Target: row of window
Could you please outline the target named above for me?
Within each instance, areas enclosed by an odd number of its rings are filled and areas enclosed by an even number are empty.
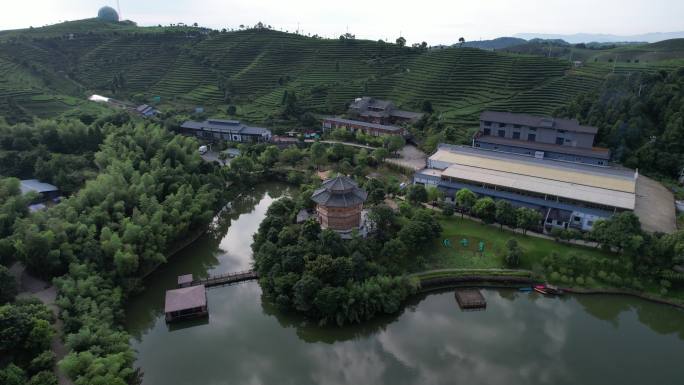
[[[491,127],[493,123],[490,121],[484,121],[484,126],[489,127]],[[513,128],[519,129],[523,128],[523,126],[519,124],[513,124]],[[505,128],[507,124],[505,123],[497,123],[498,127],[501,128]],[[536,131],[536,128],[534,127],[527,127],[529,131]],[[559,130],[560,133],[560,131],[564,132],[563,130]]]
[[[574,222],[576,223],[580,223],[582,219],[582,218],[578,216],[574,216],[573,219]],[[592,227],[594,223],[594,221],[592,220],[588,220],[586,223],[586,224],[588,227]]]
[[[536,141],[536,134],[528,133],[527,136],[527,141],[534,142]],[[517,131],[516,131],[512,133],[512,139],[520,140],[521,138],[521,133]],[[500,137],[505,138],[506,134],[506,130],[498,130],[496,134]],[[483,132],[484,135],[487,136],[491,135],[491,129],[487,128],[485,128]]]
[[[555,144],[559,145],[563,145],[571,142],[571,140],[563,137],[557,137],[555,143]],[[512,134],[512,139],[519,140],[521,139],[521,133],[515,130]],[[532,142],[536,141],[536,134],[527,134],[527,140]],[[496,134],[500,137],[505,138],[506,134],[506,130],[498,130]],[[484,131],[484,135],[491,135],[491,129],[485,127]]]

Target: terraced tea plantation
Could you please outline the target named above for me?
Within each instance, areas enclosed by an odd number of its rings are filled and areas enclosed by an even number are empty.
[[[0,97],[0,109],[19,108],[25,115],[57,112],[60,105],[69,108],[62,94],[83,100],[90,92],[110,95],[120,99],[148,100],[159,96],[162,109],[166,106],[185,108],[236,105],[239,118],[256,123],[271,121],[281,111],[284,92],[295,92],[300,107],[315,113],[325,114],[342,112],[349,101],[364,94],[391,99],[403,108],[418,109],[425,100],[430,100],[444,123],[459,128],[472,127],[482,109],[549,114],[579,94],[596,89],[610,74],[638,71],[673,70],[682,64],[667,54],[668,61],[653,63],[616,63],[596,62],[575,69],[568,60],[510,53],[501,53],[470,48],[453,48],[426,50],[399,47],[393,44],[363,40],[319,39],[265,29],[255,29],[223,33],[188,27],[140,27],[85,20],[22,31],[0,32]],[[661,52],[670,46],[661,44],[652,48]],[[19,75],[30,81],[14,82]]]

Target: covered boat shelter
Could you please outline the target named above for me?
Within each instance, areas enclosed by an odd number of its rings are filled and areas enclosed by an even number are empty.
[[[166,322],[170,322],[182,319],[206,316],[208,312],[206,293],[206,289],[204,285],[197,285],[184,287],[167,291],[165,301],[165,314]]]

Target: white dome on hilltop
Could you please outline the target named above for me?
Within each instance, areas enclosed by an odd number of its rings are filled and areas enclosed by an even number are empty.
[[[117,12],[112,8],[108,6],[103,6],[98,12],[98,19],[105,20],[103,21],[118,22],[119,20],[119,16]]]

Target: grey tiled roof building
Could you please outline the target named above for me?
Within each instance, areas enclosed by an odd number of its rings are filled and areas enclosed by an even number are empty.
[[[359,187],[354,181],[345,176],[338,176],[334,178],[326,180],[321,187],[314,192],[311,199],[316,203],[316,212],[317,218],[322,228],[328,228],[340,232],[347,232],[361,227],[362,221],[362,214],[363,204],[367,197],[367,192]]]
[[[346,176],[338,176],[324,182],[321,188],[315,190],[312,196],[312,200],[318,204],[330,207],[350,207],[364,203],[367,197],[367,192],[360,188],[356,183]]]

